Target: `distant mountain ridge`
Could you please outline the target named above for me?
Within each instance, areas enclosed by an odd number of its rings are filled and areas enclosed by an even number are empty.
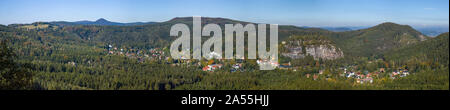
[[[414,28],[417,30],[428,36],[433,37],[435,37],[443,33],[449,32],[449,27],[447,26],[430,26],[428,27],[420,27]]]
[[[144,25],[123,24],[109,21],[104,19],[93,21],[63,22],[46,22],[40,25],[35,23],[31,24],[8,25],[8,27],[16,27],[28,29],[35,29],[54,28],[54,31],[61,33],[72,33],[82,39],[131,47],[147,48],[152,47],[165,47],[178,37],[174,36],[169,36],[169,31],[172,26],[177,23],[182,23],[192,27],[192,17],[177,17],[164,22],[151,23]],[[344,53],[346,57],[361,57],[377,55],[389,50],[417,43],[429,39],[429,37],[416,30],[410,26],[397,24],[395,23],[387,22],[371,27],[362,29],[340,32],[331,31],[321,28],[316,28],[300,27],[289,25],[279,25],[279,42],[285,41],[289,41],[289,36],[322,36],[329,40],[333,41],[335,47]],[[245,25],[252,22],[241,21],[224,18],[220,18],[202,17],[202,25],[212,23],[220,25],[223,29],[224,24],[233,24],[240,23]],[[52,25],[46,25],[45,23],[50,24]],[[123,27],[116,27],[118,26],[125,26]]]
[[[364,29],[371,28],[368,26],[342,26],[338,27],[317,27],[323,29],[330,31],[337,32],[341,32],[350,31]],[[310,28],[309,26],[308,28]]]
[[[352,31],[353,29],[346,27],[320,27],[322,28],[330,31],[337,32]]]
[[[447,26],[432,26],[422,27],[418,26],[420,27],[412,27],[416,30],[430,37],[435,37],[443,33],[449,32],[449,27]],[[338,32],[352,31],[357,30],[370,28],[370,26],[343,26],[339,27],[316,27],[319,28],[324,29],[329,31]],[[305,28],[313,28],[315,27],[303,26]]]
[[[88,20],[72,22],[62,21],[48,22],[51,24],[52,24],[60,26],[65,26],[82,25],[90,25],[107,26],[132,26],[139,25],[154,24],[158,22],[138,22],[126,23],[112,22],[107,20],[103,18],[101,18],[95,21],[86,21]]]

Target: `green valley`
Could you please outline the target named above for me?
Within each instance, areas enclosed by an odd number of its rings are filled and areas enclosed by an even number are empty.
[[[316,28],[307,28],[285,25],[279,25],[279,66],[276,70],[260,71],[256,60],[225,60],[221,59],[205,60],[179,60],[170,58],[169,45],[177,37],[169,36],[170,27],[177,23],[184,23],[192,27],[192,17],[178,17],[168,21],[137,24],[116,24],[112,25],[104,24],[72,24],[68,22],[38,22],[30,24],[14,24],[6,26],[0,24],[0,62],[0,89],[51,90],[449,90],[449,45],[448,32],[435,37],[427,37],[409,26],[392,23],[384,23],[370,28],[350,31],[334,32]],[[202,20],[202,25],[212,23],[218,24],[222,27],[226,24],[248,24],[249,22],[220,18],[206,18]]]

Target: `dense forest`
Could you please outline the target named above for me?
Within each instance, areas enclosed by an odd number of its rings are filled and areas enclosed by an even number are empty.
[[[433,38],[424,36],[408,26],[391,23],[384,23],[371,28],[353,31],[333,32],[315,28],[303,28],[292,26],[280,26],[279,31],[280,41],[296,39],[315,41],[311,45],[329,42],[343,50],[346,57],[332,60],[315,59],[311,56],[299,59],[292,59],[281,55],[279,61],[282,66],[275,70],[267,71],[260,71],[255,60],[223,60],[219,59],[207,60],[183,60],[171,59],[167,48],[176,37],[168,35],[171,26],[176,23],[185,23],[192,26],[192,18],[175,18],[166,22],[127,26],[81,25],[60,25],[52,23],[40,22],[29,24],[0,25],[0,89],[56,90],[269,90],[273,89],[304,90],[347,90],[351,89],[364,90],[370,89],[381,90],[387,89],[392,90],[404,89],[411,90],[449,90],[449,57],[448,32]],[[232,23],[249,23],[240,21],[221,18],[205,18],[202,23],[216,23],[220,25]],[[214,70],[203,70],[206,66],[219,64],[224,66]],[[407,76],[394,75],[397,71],[408,72]],[[350,77],[350,73],[360,75]],[[370,83],[361,83],[363,82],[370,79]]]

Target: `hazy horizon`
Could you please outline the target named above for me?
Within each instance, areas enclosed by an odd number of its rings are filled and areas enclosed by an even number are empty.
[[[132,22],[164,22],[176,17],[202,16],[207,17],[218,17],[250,22],[300,26],[321,27],[341,27],[364,26],[372,26],[386,22],[391,22],[418,27],[449,27],[449,0],[338,0],[304,0],[300,1],[290,0],[262,0],[258,1],[254,0],[245,1],[231,0],[214,0],[210,1],[200,0],[181,0],[177,1],[171,0],[166,1],[120,0],[79,0],[75,1],[37,0],[2,0],[0,3],[0,24],[6,25],[13,24],[26,24],[36,22],[67,21],[71,22],[87,20],[92,21],[103,18],[113,22],[129,23]]]

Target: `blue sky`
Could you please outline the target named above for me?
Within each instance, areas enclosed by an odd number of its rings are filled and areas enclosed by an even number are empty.
[[[160,22],[169,20],[175,17],[197,16],[220,17],[260,23],[283,24],[287,24],[301,26],[370,26],[385,22],[392,22],[417,26],[449,26],[449,0],[157,0],[58,0],[0,0],[0,23],[5,25],[15,23],[30,23],[38,21],[66,21],[95,20],[99,18],[104,18],[111,21],[122,22],[155,21]]]

